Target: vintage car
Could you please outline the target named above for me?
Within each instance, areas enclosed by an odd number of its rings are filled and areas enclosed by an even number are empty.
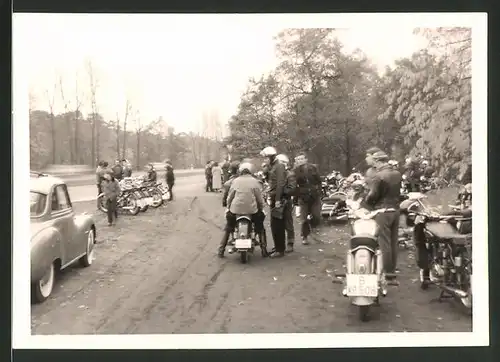
[[[89,215],[85,214],[75,215],[65,181],[45,174],[30,172],[30,218],[31,240],[31,297],[33,302],[40,303],[46,300],[50,295],[53,289],[56,273],[77,261],[84,267],[90,266],[94,259],[95,253],[94,249],[96,241],[96,227],[93,218]]]

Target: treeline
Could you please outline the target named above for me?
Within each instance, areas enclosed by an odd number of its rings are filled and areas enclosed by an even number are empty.
[[[231,136],[224,141],[232,145],[236,154],[254,156],[265,146],[273,145],[292,156],[298,152],[305,152],[324,172],[335,168],[349,173],[351,168],[362,165],[367,147],[380,146],[401,162],[407,155],[424,154],[443,177],[455,177],[466,169],[471,160],[471,30],[467,28],[438,28],[434,29],[415,29],[415,32],[429,39],[429,47],[414,53],[411,57],[398,60],[393,68],[387,67],[382,76],[360,50],[351,54],[344,52],[334,29],[287,29],[276,36],[276,48],[281,62],[276,69],[259,79],[250,80],[247,91],[242,98],[238,110],[230,122]]]
[[[225,155],[220,140],[193,133],[178,133],[161,118],[143,125],[136,119],[128,120],[128,129],[123,129],[127,127],[127,120],[106,120],[98,113],[93,113],[84,117],[80,111],[74,111],[58,114],[35,109],[30,111],[30,160],[32,169],[41,169],[50,164],[84,164],[95,166],[97,160],[105,160],[109,162],[117,158],[128,158],[137,169],[141,168],[149,162],[161,162],[169,158],[176,168],[201,167],[210,159],[218,160]]]

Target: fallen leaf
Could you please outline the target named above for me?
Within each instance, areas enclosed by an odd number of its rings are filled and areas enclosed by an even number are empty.
[[[244,303],[245,302],[241,301],[237,304],[239,305],[243,305]]]
[[[276,282],[278,280],[277,277],[273,277],[273,278]]]
[[[319,252],[323,252],[325,250],[321,249],[318,249]]]
[[[306,274],[299,274],[299,276],[303,278],[307,276]]]
[[[85,305],[82,305],[78,306],[78,309],[82,309],[85,308]]]
[[[330,274],[331,273],[334,271],[327,269],[326,268],[326,273]]]
[[[396,318],[400,318],[401,316],[397,314],[396,317]]]
[[[442,320],[442,317],[439,317],[436,319],[441,320]]]

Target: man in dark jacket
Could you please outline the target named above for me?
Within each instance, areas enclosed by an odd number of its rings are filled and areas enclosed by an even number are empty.
[[[123,177],[131,177],[132,175],[132,168],[130,164],[127,159],[122,159],[122,164],[123,170],[122,175],[123,173]]]
[[[173,199],[173,189],[175,182],[174,168],[173,167],[169,159],[168,161],[167,159],[165,168],[166,172],[166,183],[169,189],[169,200],[167,201],[172,201]]]
[[[392,274],[396,271],[398,244],[399,213],[400,195],[401,173],[388,164],[389,158],[382,150],[372,155],[373,162],[377,172],[371,183],[369,192],[365,201],[369,205],[375,210],[382,210],[374,217],[379,227],[379,244],[383,255],[384,271],[387,273]],[[391,279],[395,276],[391,275],[387,279]]]
[[[153,164],[149,163],[148,164],[146,167],[147,172],[145,176],[145,181],[148,182],[153,182],[157,181],[157,174],[155,169],[154,168]]]
[[[405,177],[408,184],[409,192],[420,192],[420,179],[422,172],[420,163],[420,159],[414,159],[409,157],[405,160],[404,173]]]
[[[223,184],[229,180],[230,176],[230,163],[228,159],[227,158],[221,166],[223,179]]]
[[[123,169],[121,161],[119,159],[115,159],[115,164],[112,169],[113,171],[113,175],[115,180],[119,181],[122,179],[123,175]]]
[[[205,168],[206,187],[206,192],[213,192],[212,181],[212,161],[207,161]]]
[[[311,231],[311,226],[316,226],[320,223],[321,201],[321,178],[317,167],[313,164],[309,163],[305,155],[300,155],[296,157],[296,166],[294,171],[297,185],[297,199],[296,203],[300,210],[302,243],[305,245],[309,245],[308,238]]]
[[[289,158],[283,154],[278,154],[277,159],[284,165],[287,172],[285,185],[284,190],[285,207],[284,212],[284,217],[287,241],[286,252],[289,253],[293,252],[295,237],[294,227],[293,212],[293,206],[294,198],[297,192],[297,186],[295,174],[291,168]]]
[[[284,216],[284,189],[286,182],[286,170],[284,165],[277,160],[277,150],[273,147],[266,147],[260,153],[262,157],[268,158],[270,167],[268,181],[269,185],[268,190],[268,197],[270,197],[271,219],[271,230],[275,247],[270,256],[272,258],[279,258],[285,256],[286,242],[286,234]]]
[[[372,180],[376,174],[376,170],[374,166],[374,162],[372,156],[377,152],[381,151],[381,149],[377,147],[370,147],[366,152],[366,156],[365,160],[368,166],[368,168],[365,174],[365,181],[368,187],[370,186]]]
[[[232,183],[234,179],[238,177],[238,169],[240,164],[238,161],[233,161],[228,169],[228,172],[230,175],[229,179],[224,183],[223,188],[222,206],[227,208],[227,200],[229,193],[230,188]]]

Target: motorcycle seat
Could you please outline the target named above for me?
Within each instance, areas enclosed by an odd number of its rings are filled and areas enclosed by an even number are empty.
[[[350,239],[349,243],[350,249],[354,249],[358,247],[363,246],[367,247],[373,250],[377,249],[379,245],[377,240],[373,238],[369,237],[359,236],[355,236]]]
[[[428,231],[432,233],[436,237],[442,241],[447,242],[453,242],[458,245],[465,245],[470,236],[461,234],[451,225],[447,223],[433,222],[431,223],[427,223],[426,227]]]
[[[326,197],[321,200],[324,204],[334,204],[340,202],[345,202],[346,198],[345,196],[341,195],[336,195],[332,196]]]

